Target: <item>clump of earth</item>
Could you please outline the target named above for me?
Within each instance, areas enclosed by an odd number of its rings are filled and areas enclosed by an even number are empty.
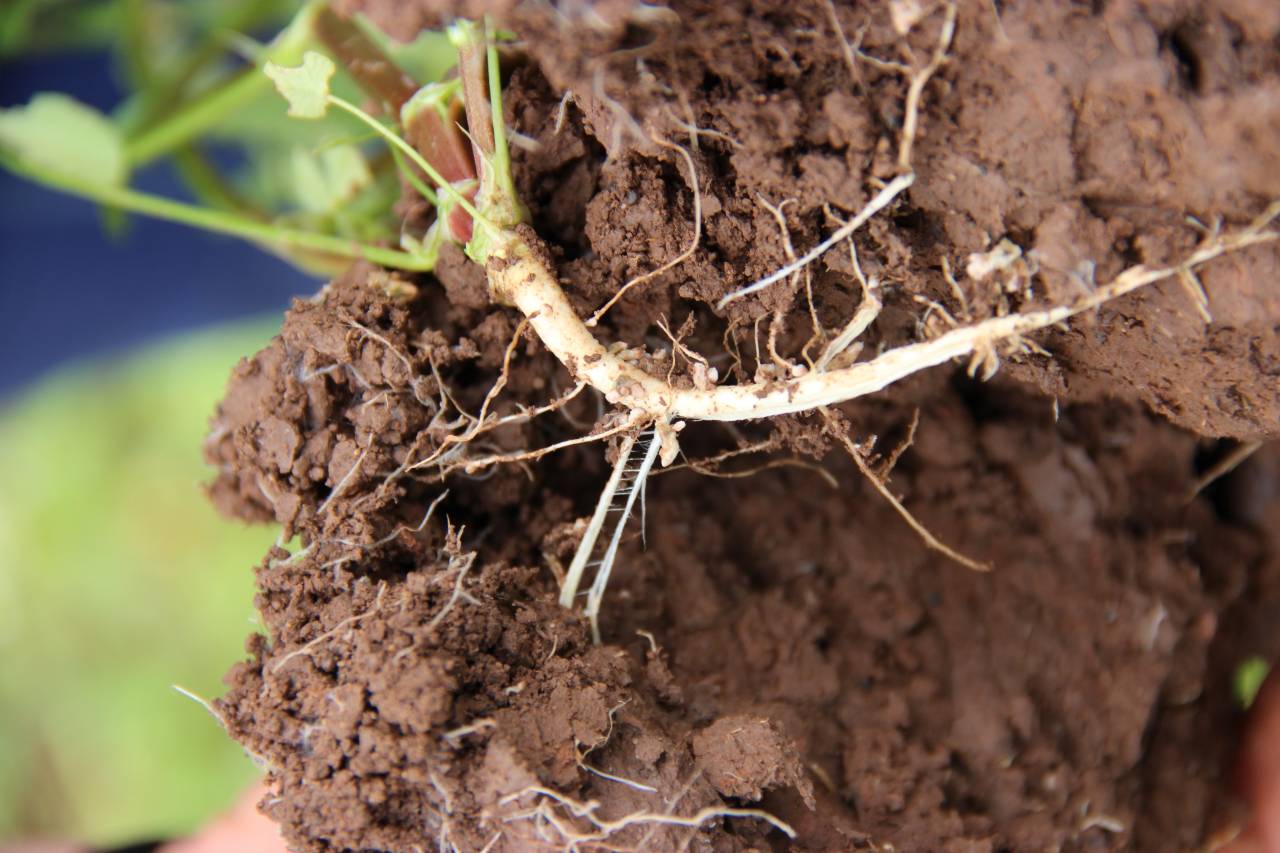
[[[413,462],[447,450],[445,410],[480,411],[504,364],[520,316],[489,301],[483,273],[454,251],[407,290],[364,263],[290,310],[275,341],[236,369],[205,448],[220,472],[210,494],[233,517],[278,523],[302,545],[272,550],[257,571],[261,623],[217,708],[230,732],[268,771],[267,811],[296,850],[829,850],[1194,849],[1232,821],[1227,779],[1240,720],[1230,682],[1245,656],[1280,657],[1280,496],[1280,454],[1266,446],[1203,490],[1199,481],[1220,460],[1280,434],[1280,248],[1271,243],[1210,262],[1193,285],[1171,279],[1049,331],[985,384],[944,366],[837,408],[839,417],[884,452],[903,446],[889,483],[935,536],[994,568],[978,574],[927,548],[808,414],[737,424],[691,423],[681,435],[682,461],[650,478],[643,521],[624,542],[601,617],[602,645],[579,614],[556,604],[558,583],[615,460],[617,443],[579,443],[540,458],[444,474]],[[782,287],[716,307],[718,301],[816,243],[894,174],[908,79],[893,66],[930,56],[944,15],[927,3],[645,3],[347,2],[401,39],[454,15],[492,14],[519,39],[505,60],[507,125],[531,141],[515,151],[516,182],[570,297],[585,317],[628,280],[677,258],[701,235],[691,255],[628,294],[601,322],[601,336],[655,352],[677,338],[730,381],[749,381],[763,364],[761,324],[782,312],[778,347],[799,350],[812,326],[850,316],[861,294],[850,253],[832,250],[810,268],[811,303]],[[860,268],[879,283],[885,308],[862,341],[869,353],[919,339],[939,326],[1067,299],[1134,264],[1175,264],[1218,226],[1253,219],[1280,193],[1280,9],[1263,1],[996,4],[961,2],[949,55],[923,92],[912,187],[855,237]],[[465,453],[513,453],[583,437],[610,409],[590,390],[550,415],[489,432]],[[543,405],[574,385],[567,371],[529,334],[516,337],[498,411]],[[1003,247],[1017,254],[1005,276],[948,283],[947,273]]]

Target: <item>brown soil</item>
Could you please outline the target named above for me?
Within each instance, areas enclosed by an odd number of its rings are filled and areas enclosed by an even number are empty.
[[[891,483],[940,538],[996,567],[982,576],[929,551],[826,440],[812,416],[732,427],[691,424],[680,441],[690,460],[774,436],[774,451],[725,463],[730,480],[677,469],[651,479],[645,533],[626,542],[603,615],[606,645],[594,647],[582,619],[555,606],[555,569],[569,559],[609,469],[601,444],[578,445],[538,461],[447,475],[404,466],[448,445],[441,382],[463,410],[478,412],[517,325],[514,313],[488,304],[482,272],[451,255],[411,302],[388,298],[385,273],[360,267],[287,315],[280,338],[237,370],[206,449],[222,471],[211,494],[233,516],[278,521],[307,548],[274,551],[258,570],[263,625],[218,706],[231,733],[268,766],[274,793],[263,803],[298,850],[558,850],[591,823],[571,805],[593,801],[597,820],[758,806],[797,829],[795,843],[755,817],[711,817],[696,829],[643,821],[610,836],[608,848],[651,850],[894,850],[1193,849],[1230,814],[1223,782],[1236,728],[1229,677],[1245,654],[1280,655],[1280,453],[1265,450],[1196,500],[1185,500],[1198,474],[1232,445],[1280,433],[1280,248],[1261,247],[1204,268],[1211,323],[1174,281],[1140,293],[1038,340],[1047,352],[1010,363],[987,385],[942,368],[840,409],[858,435],[901,440],[918,408],[920,426]],[[894,172],[906,79],[860,59],[851,72],[824,3],[674,3],[675,16],[631,4],[485,3],[524,39],[508,85],[508,122],[542,146],[517,155],[518,183],[572,297],[587,314],[627,280],[680,254],[693,236],[693,197],[683,159],[649,135],[689,147],[702,199],[704,235],[694,256],[635,291],[608,316],[602,336],[655,350],[669,345],[656,323],[664,317],[731,382],[757,375],[754,328],[781,316],[778,349],[797,354],[811,331],[803,286],[780,285],[715,313],[717,299],[787,261],[781,231],[760,200],[787,205],[788,238],[801,251],[832,229],[822,205],[854,211]],[[996,4],[962,2],[952,57],[926,89],[913,188],[857,237],[862,267],[882,281],[886,309],[868,335],[869,351],[936,333],[940,315],[926,299],[964,320],[1059,300],[1134,263],[1176,262],[1200,237],[1185,217],[1239,224],[1280,194],[1280,15],[1268,1]],[[842,31],[872,57],[909,63],[931,52],[942,15],[928,13],[903,36],[890,23],[911,2],[836,8]],[[607,407],[587,393],[558,413],[487,435],[473,453],[534,448],[582,435]],[[498,411],[546,402],[573,383],[532,338],[519,342]],[[961,280],[963,304],[942,275],[1005,238],[1022,248],[1033,282]],[[859,294],[847,255],[834,251],[814,269],[814,310],[825,327],[847,320]],[[474,4],[358,3],[400,35]],[[446,485],[450,491],[425,526],[424,513]]]

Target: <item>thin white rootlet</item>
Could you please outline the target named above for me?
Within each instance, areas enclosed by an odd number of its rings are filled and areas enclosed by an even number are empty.
[[[642,526],[645,488],[648,476],[658,456],[661,445],[660,431],[654,429],[648,446],[638,466],[624,468],[618,492],[619,497],[625,496],[625,500],[608,546],[604,555],[598,565],[593,583],[588,595],[588,602],[585,612],[590,622],[595,643],[600,645],[601,639],[598,623],[599,611],[625,528],[638,497],[642,507]]]
[[[571,562],[561,589],[559,602],[562,607],[572,608],[583,575],[619,485],[636,440],[632,437],[626,437],[621,441],[618,460],[601,494],[587,528]]]
[[[655,429],[650,432],[649,442],[642,454],[637,454],[642,441],[636,438],[624,438],[614,468],[597,502],[596,508],[566,574],[560,597],[561,606],[572,607],[588,565],[596,570],[585,611],[590,621],[595,641],[600,642],[598,615],[626,525],[639,500],[643,524],[645,486],[649,474],[658,457],[662,444],[659,432]],[[595,562],[591,559],[610,513],[618,513],[611,536],[602,557]]]
[[[731,302],[754,293],[802,269],[850,236],[873,216],[889,204],[904,190],[911,186],[915,177],[914,173],[908,173],[899,176],[888,184],[861,210],[851,219],[803,256],[759,280],[725,296],[715,306],[721,310]]]

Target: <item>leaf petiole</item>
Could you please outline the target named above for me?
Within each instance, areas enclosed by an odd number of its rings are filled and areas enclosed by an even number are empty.
[[[415,149],[393,131],[355,105],[338,96],[328,94],[327,99],[328,103],[339,108],[352,115],[367,125],[385,139],[393,148],[397,149],[426,174],[438,187],[438,192],[448,196],[477,222],[493,228],[493,224],[464,196],[449,182]]]
[[[430,271],[434,266],[434,259],[330,235],[290,228],[267,222],[256,221],[232,212],[206,208],[114,185],[89,183],[25,162],[0,152],[0,164],[17,174],[51,188],[129,212],[180,223],[283,249],[300,250],[348,258],[362,258],[381,265],[412,271]]]
[[[269,89],[270,84],[259,68],[251,68],[183,107],[165,119],[125,143],[126,160],[130,167],[137,168],[165,155],[202,135]],[[314,1],[306,5],[267,50],[261,60],[273,60],[281,64],[291,64],[301,60],[303,52],[313,40],[313,23],[319,7]]]

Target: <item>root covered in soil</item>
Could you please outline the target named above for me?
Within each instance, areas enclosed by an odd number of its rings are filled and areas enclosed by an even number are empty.
[[[505,125],[529,140],[511,156],[531,226],[491,245],[487,271],[466,263],[451,245],[408,297],[363,263],[288,314],[279,338],[237,369],[206,448],[221,470],[211,495],[227,513],[283,525],[282,543],[258,569],[263,627],[214,708],[230,733],[268,766],[273,793],[263,804],[299,850],[728,850],[1193,848],[1226,819],[1224,772],[1236,723],[1227,684],[1240,654],[1280,654],[1261,626],[1280,616],[1275,454],[1265,445],[1218,482],[1200,484],[1231,451],[1202,441],[1265,442],[1280,424],[1273,226],[1278,21],[1246,3],[1114,5],[1094,14],[1069,5],[758,3],[488,4],[523,52],[505,83]],[[407,35],[473,3],[360,3],[383,27]],[[935,367],[965,356],[987,385]],[[586,615],[565,608],[594,565]],[[878,463],[867,440],[896,449]],[[951,557],[995,570],[967,573]]]

